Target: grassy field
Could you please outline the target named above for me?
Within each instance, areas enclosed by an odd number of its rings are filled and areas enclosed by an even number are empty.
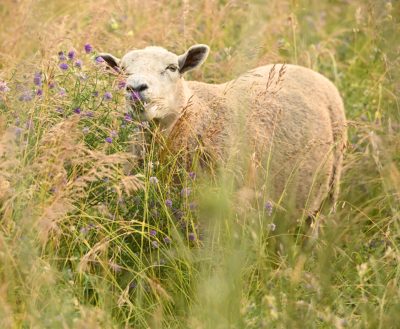
[[[0,328],[211,328],[400,328],[400,104],[400,2],[380,0],[169,0],[118,0],[114,1],[42,0],[2,0],[0,4],[0,155]],[[306,227],[291,214],[282,215],[274,206],[248,205],[235,199],[229,170],[218,170],[213,177],[199,171],[187,172],[173,156],[161,162],[158,156],[159,139],[153,138],[144,164],[138,164],[130,153],[133,136],[138,130],[150,130],[146,123],[137,123],[124,113],[124,99],[119,77],[110,74],[94,59],[96,52],[106,51],[120,56],[131,49],[156,44],[181,54],[193,43],[207,43],[211,49],[210,56],[201,69],[192,72],[188,78],[209,82],[223,82],[259,65],[276,62],[294,63],[315,69],[328,77],[336,84],[344,99],[349,130],[349,141],[336,214],[326,211],[317,216],[318,227]]]

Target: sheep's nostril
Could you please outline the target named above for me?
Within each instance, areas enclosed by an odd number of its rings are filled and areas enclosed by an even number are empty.
[[[138,85],[134,85],[136,86],[131,85],[127,85],[126,88],[127,91],[131,93],[135,92],[138,93],[139,93],[148,89],[148,85],[146,84],[142,84]]]

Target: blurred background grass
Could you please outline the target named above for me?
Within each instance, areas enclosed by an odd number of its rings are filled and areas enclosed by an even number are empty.
[[[3,0],[0,4],[0,80],[9,81],[9,85],[31,85],[34,72],[43,71],[50,77],[57,52],[74,48],[82,52],[83,44],[90,43],[98,50],[121,56],[130,49],[158,44],[179,54],[194,43],[207,43],[212,52],[202,69],[192,72],[190,78],[210,82],[226,81],[255,66],[275,62],[297,63],[317,70],[335,82],[344,98],[349,126],[349,143],[337,214],[321,214],[319,235],[304,239],[302,227],[294,227],[293,220],[261,209],[252,209],[242,216],[236,215],[224,177],[217,177],[213,183],[200,178],[193,181],[179,167],[170,164],[144,170],[144,190],[126,198],[127,208],[120,207],[112,190],[123,174],[116,163],[110,176],[116,178],[111,185],[91,185],[77,201],[66,193],[51,195],[47,191],[53,178],[48,178],[41,153],[50,152],[53,160],[63,154],[68,161],[74,163],[74,122],[53,115],[58,101],[47,97],[39,103],[22,103],[15,97],[4,98],[1,104],[3,122],[15,127],[16,116],[26,124],[30,119],[36,123],[22,143],[17,143],[5,132],[0,143],[3,156],[2,175],[10,185],[2,197],[2,217],[0,239],[0,328],[397,328],[400,322],[399,259],[400,126],[399,85],[400,45],[398,41],[400,3],[396,1],[349,0],[233,1],[226,0],[172,1],[73,1]],[[78,152],[86,160],[70,167],[67,177],[69,182],[82,171],[94,176],[89,170],[95,161],[107,163],[109,153],[127,150],[128,131],[111,151],[93,144],[98,135],[85,137],[86,144],[100,153],[89,154],[84,147]],[[184,187],[193,189],[193,194],[219,210],[213,218],[198,218],[190,205],[195,200],[175,197],[171,171],[177,171]],[[114,129],[116,119],[111,115],[95,117],[93,125],[105,134]],[[77,88],[61,105],[81,103],[90,90]],[[43,236],[43,217],[54,219],[57,234]],[[113,104],[98,110],[113,114],[123,104],[116,100]],[[164,206],[167,197],[180,204],[172,211]],[[145,168],[158,161],[152,153],[147,160]],[[104,91],[112,85],[113,78],[103,80]],[[154,186],[148,179],[158,176],[161,184]],[[166,246],[165,236],[172,238],[173,244]],[[98,83],[95,77],[87,85]]]

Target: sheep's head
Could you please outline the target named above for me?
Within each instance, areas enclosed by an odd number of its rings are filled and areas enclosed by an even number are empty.
[[[180,109],[188,97],[183,80],[183,74],[201,65],[207,57],[209,52],[209,46],[199,44],[191,47],[182,55],[177,55],[166,50],[160,47],[149,47],[139,50],[134,50],[129,52],[120,59],[110,54],[105,53],[99,54],[107,63],[110,67],[119,71],[126,75],[126,94],[128,105],[131,109],[141,108],[143,118],[149,120],[156,119],[161,120],[168,120],[168,116],[175,116],[179,113]],[[140,107],[134,105],[140,103]]]

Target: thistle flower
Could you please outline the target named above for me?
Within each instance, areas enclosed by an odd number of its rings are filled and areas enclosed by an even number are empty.
[[[118,89],[124,89],[126,86],[126,81],[121,80],[121,81],[118,82]]]
[[[64,88],[60,88],[59,93],[60,96],[66,96],[66,90]]]
[[[78,107],[74,109],[74,113],[79,114],[81,113],[81,109]]]
[[[49,89],[54,89],[55,85],[55,83],[53,82],[49,82],[48,85]]]
[[[272,205],[271,201],[267,201],[265,204],[265,209],[267,212],[268,216],[271,216],[272,215],[273,207],[273,203]]]
[[[36,86],[41,86],[42,84],[42,76],[41,72],[37,72],[34,74],[34,78],[33,81]]]
[[[127,122],[132,122],[133,120],[131,116],[132,115],[126,114],[124,116],[124,120]]]
[[[67,55],[70,60],[73,60],[75,58],[75,54],[76,54],[74,50],[70,50]]]
[[[10,88],[8,87],[6,82],[4,81],[0,81],[0,93],[6,93],[10,91]]]
[[[43,94],[43,90],[42,89],[38,89],[36,92],[37,97],[38,96],[42,96]]]
[[[99,57],[96,57],[95,62],[99,64],[102,63],[104,63],[105,62],[103,58],[101,56],[97,56]]]
[[[76,60],[74,65],[76,66],[74,67],[81,68],[82,66],[82,61],[78,59],[79,60]]]
[[[114,140],[110,137],[107,137],[106,139],[105,137],[105,141],[108,143],[112,143],[113,141]]]
[[[171,208],[173,204],[172,200],[168,199],[165,201],[165,205],[169,208]]]
[[[92,46],[88,43],[84,45],[85,52],[88,54],[92,52],[93,49]]]
[[[188,237],[189,241],[195,241],[196,240],[196,236],[195,233],[192,232],[188,234]]]
[[[106,92],[103,97],[104,100],[111,100],[112,98],[113,97],[111,92]]]
[[[62,61],[66,60],[66,59],[65,55],[63,51],[59,51],[61,52],[58,52],[59,60]]]
[[[150,235],[154,237],[155,236],[157,235],[157,231],[152,229],[151,231],[150,229]]]
[[[32,92],[30,91],[25,91],[19,96],[19,100],[22,101],[27,102],[32,100],[33,99]]]
[[[67,63],[62,63],[59,65],[60,69],[64,70],[68,70],[69,67]]]
[[[149,182],[154,185],[157,185],[159,181],[157,177],[153,176],[149,178]]]
[[[19,138],[23,131],[23,129],[19,127],[16,127],[15,130],[16,137]]]

